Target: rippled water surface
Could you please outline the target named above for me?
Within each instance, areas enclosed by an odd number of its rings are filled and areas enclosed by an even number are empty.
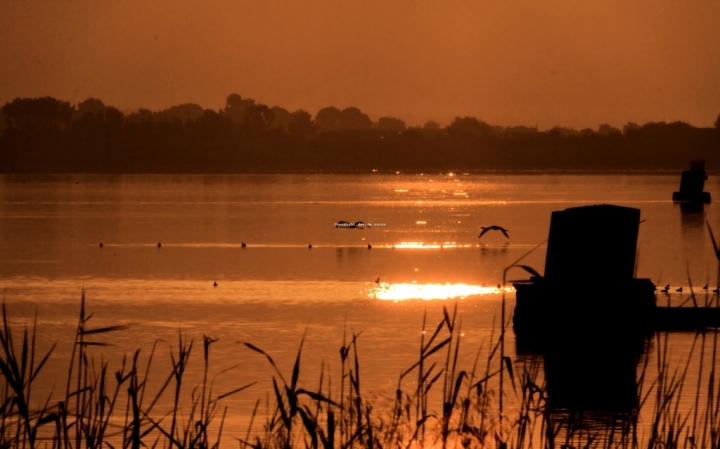
[[[471,363],[480,347],[488,348],[499,332],[501,298],[504,290],[511,311],[514,292],[498,288],[505,268],[546,239],[552,211],[578,206],[607,203],[642,209],[637,276],[689,290],[688,273],[695,287],[715,283],[717,267],[705,220],[720,232],[720,216],[712,203],[700,211],[684,211],[670,200],[679,183],[679,175],[425,175],[126,175],[0,176],[0,286],[13,323],[27,322],[37,314],[39,344],[42,349],[60,341],[45,372],[47,392],[61,389],[83,289],[96,326],[122,324],[130,328],[106,337],[111,346],[92,349],[94,355],[117,364],[123,355],[140,348],[146,355],[157,340],[157,379],[165,376],[170,348],[176,348],[178,331],[199,342],[203,334],[220,339],[212,346],[212,362],[219,373],[215,389],[228,390],[259,380],[258,384],[231,400],[232,418],[242,421],[256,400],[269,391],[271,370],[265,360],[239,342],[250,342],[272,355],[282,370],[290,372],[301,337],[305,335],[301,381],[315,386],[323,361],[330,375],[336,375],[343,336],[358,332],[365,390],[375,392],[394,391],[400,373],[416,360],[424,313],[431,328],[442,318],[442,306],[458,307],[463,334],[462,360]],[[693,334],[674,334],[669,337],[675,360],[688,356]],[[542,245],[522,262],[542,272],[546,248]],[[478,239],[480,227],[494,224],[508,228],[510,239],[495,230]],[[709,179],[705,187],[716,199],[720,193],[716,176]],[[681,303],[688,295],[659,295],[661,302]],[[334,226],[339,221],[364,223],[354,229]],[[512,269],[509,279],[528,278],[523,270]],[[197,362],[195,374],[201,371],[199,348]]]

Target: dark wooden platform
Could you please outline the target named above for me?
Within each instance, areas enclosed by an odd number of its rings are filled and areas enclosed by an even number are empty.
[[[716,307],[655,307],[652,313],[651,321],[652,327],[656,330],[694,330],[720,327],[720,308]]]

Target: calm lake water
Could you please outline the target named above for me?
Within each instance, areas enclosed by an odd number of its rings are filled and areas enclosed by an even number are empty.
[[[210,350],[216,390],[221,393],[258,380],[256,385],[228,400],[230,423],[244,423],[256,400],[271,390],[272,370],[267,361],[238,342],[249,342],[270,353],[289,378],[301,338],[305,335],[301,382],[314,389],[322,364],[338,384],[339,351],[345,334],[358,333],[364,389],[376,396],[395,390],[399,374],[416,360],[424,313],[431,328],[442,319],[442,306],[458,307],[463,335],[461,362],[471,364],[479,348],[488,348],[500,330],[502,270],[547,238],[551,212],[571,207],[606,203],[639,208],[642,212],[639,239],[638,277],[649,277],[658,285],[689,288],[688,273],[695,288],[716,282],[717,266],[705,220],[720,234],[720,216],[711,202],[703,211],[684,212],[670,198],[679,185],[679,175],[464,175],[460,174],[374,175],[109,175],[0,175],[0,287],[13,324],[30,323],[36,314],[40,349],[59,343],[44,372],[42,396],[63,390],[83,287],[94,326],[125,324],[130,328],[102,338],[113,346],[91,349],[92,353],[118,367],[122,356],[142,348],[141,359],[148,356],[154,342],[159,341],[152,374],[159,384],[168,373],[170,348],[177,350],[178,331],[195,340],[190,374],[198,376],[202,368],[202,335],[219,339]],[[694,333],[669,335],[670,358],[678,363],[689,357]],[[543,272],[545,249],[542,245],[522,262]],[[494,224],[508,228],[510,239],[493,231],[478,239],[480,227]],[[339,229],[333,225],[339,221],[373,224],[362,229]],[[680,304],[689,294],[658,295],[658,301]],[[718,177],[711,176],[704,189],[719,199]],[[523,270],[510,270],[509,279],[528,278]],[[512,310],[515,294],[507,290],[508,311]],[[513,337],[509,331],[508,351],[515,359]]]

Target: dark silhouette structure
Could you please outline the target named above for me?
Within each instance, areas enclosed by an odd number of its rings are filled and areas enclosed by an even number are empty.
[[[629,414],[638,407],[637,396],[636,367],[644,347],[645,337],[652,333],[651,320],[655,304],[655,286],[647,279],[634,278],[637,239],[640,220],[640,209],[606,205],[570,208],[552,213],[544,276],[534,275],[527,283],[515,283],[517,300],[513,321],[517,344],[522,349],[542,353],[551,408],[566,411],[589,410]]]
[[[673,201],[679,201],[697,203],[707,203],[711,201],[710,192],[704,192],[704,183],[707,178],[704,167],[705,161],[703,160],[691,161],[690,170],[683,171],[681,177],[680,190],[673,193]]]
[[[658,330],[693,329],[720,326],[720,307],[656,307],[655,287],[649,279],[638,279],[634,277],[640,209],[606,205],[572,208],[552,213],[544,277],[533,275],[528,282],[516,282],[516,306],[513,318],[514,330],[519,341],[528,339],[543,344],[554,344],[570,338],[594,338],[599,335],[610,343],[615,339],[626,342]],[[666,285],[661,293],[670,293],[670,285]],[[675,291],[681,293],[683,289],[679,287]],[[595,288],[602,283],[603,289]]]
[[[515,331],[519,338],[528,335],[535,338],[539,335],[554,338],[566,338],[569,334],[602,333],[611,328],[615,334],[627,338],[635,334],[644,335],[651,329],[649,319],[655,306],[655,287],[649,279],[634,279],[637,240],[640,218],[640,209],[606,205],[572,208],[552,213],[544,277],[533,276],[528,283],[516,283],[517,303],[513,319]],[[548,334],[548,329],[562,329],[561,335]],[[603,284],[602,290],[594,287],[599,284]]]

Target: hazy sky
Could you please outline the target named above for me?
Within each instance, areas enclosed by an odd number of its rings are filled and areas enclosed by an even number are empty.
[[[432,119],[446,125],[455,116],[471,115],[497,125],[593,127],[606,122],[618,126],[630,121],[685,121],[697,126],[711,126],[720,113],[720,0],[185,0],[0,0],[0,105],[17,97],[51,96],[76,103],[92,96],[126,111],[142,107],[155,110],[190,101],[215,110],[223,106],[226,95],[234,92],[272,106],[307,110],[314,115],[322,106],[357,107],[374,119],[386,115],[399,117],[414,125]]]

